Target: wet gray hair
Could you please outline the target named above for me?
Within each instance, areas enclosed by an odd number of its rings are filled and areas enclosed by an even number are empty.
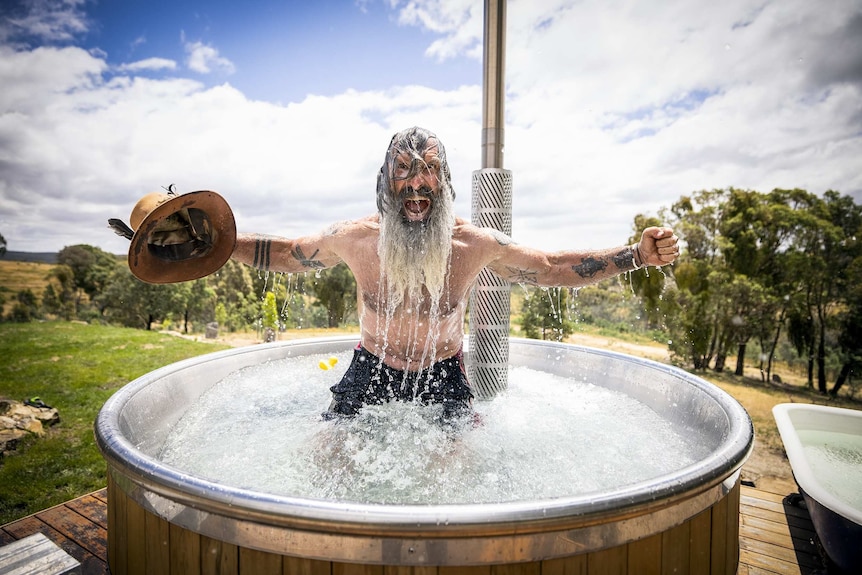
[[[377,177],[377,206],[380,213],[391,207],[397,210],[401,209],[391,192],[393,188],[392,183],[393,166],[395,158],[406,151],[413,159],[411,173],[416,170],[420,163],[424,165],[424,154],[428,147],[429,140],[434,139],[438,149],[438,158],[440,163],[439,178],[442,193],[449,192],[454,201],[455,193],[451,183],[451,175],[447,160],[444,146],[438,137],[432,132],[426,129],[415,126],[397,133],[392,137],[383,163]]]

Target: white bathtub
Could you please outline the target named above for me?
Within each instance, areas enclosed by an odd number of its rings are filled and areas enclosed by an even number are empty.
[[[848,573],[859,573],[862,566],[862,466],[862,411],[809,404],[778,404],[772,410],[795,478],[823,547],[830,559]]]

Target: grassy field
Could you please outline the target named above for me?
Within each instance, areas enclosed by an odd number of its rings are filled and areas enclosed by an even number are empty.
[[[25,324],[0,324],[0,396],[20,400],[37,395],[60,411],[61,422],[40,438],[31,438],[0,462],[0,525],[105,486],[106,466],[94,442],[93,424],[99,409],[111,394],[126,383],[161,366],[190,357],[226,348],[228,340],[232,345],[249,345],[261,340],[254,334],[234,334],[217,344],[194,341],[173,335],[134,329],[97,326],[68,322],[33,323]],[[782,457],[782,446],[771,412],[772,405],[784,402],[820,403],[860,409],[862,404],[845,400],[832,400],[808,390],[804,385],[768,386],[753,378],[736,378],[730,374],[698,373],[735,397],[746,408],[754,424],[757,440],[755,451],[764,450]],[[660,344],[614,340],[599,330],[593,330],[593,341],[580,343],[653,358],[664,349]],[[333,334],[303,330],[279,335],[281,339]]]
[[[0,259],[0,290],[6,301],[2,312],[6,314],[14,303],[17,292],[28,288],[32,290],[38,301],[41,301],[43,291],[48,282],[48,274],[55,265],[43,263],[10,261]]]
[[[0,462],[0,525],[100,488],[106,484],[106,466],[95,444],[93,426],[98,410],[116,390],[130,381],[163,365],[226,347],[136,329],[96,326],[67,322],[35,322],[24,324],[0,323],[0,396],[21,401],[37,395],[60,412],[61,422],[48,430],[44,437],[28,439]]]

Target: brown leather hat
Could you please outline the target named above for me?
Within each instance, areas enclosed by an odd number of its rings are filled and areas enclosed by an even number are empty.
[[[212,274],[222,267],[232,255],[236,242],[236,227],[232,210],[220,195],[212,191],[196,191],[180,195],[154,192],[143,197],[135,206],[130,217],[131,227],[134,231],[128,255],[129,267],[135,276],[145,282],[159,284],[194,280]]]

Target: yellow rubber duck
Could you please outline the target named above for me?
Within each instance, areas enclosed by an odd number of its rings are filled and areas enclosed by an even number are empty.
[[[338,363],[338,359],[334,356],[330,356],[327,360],[321,360],[318,365],[322,370],[328,370],[334,367]]]

